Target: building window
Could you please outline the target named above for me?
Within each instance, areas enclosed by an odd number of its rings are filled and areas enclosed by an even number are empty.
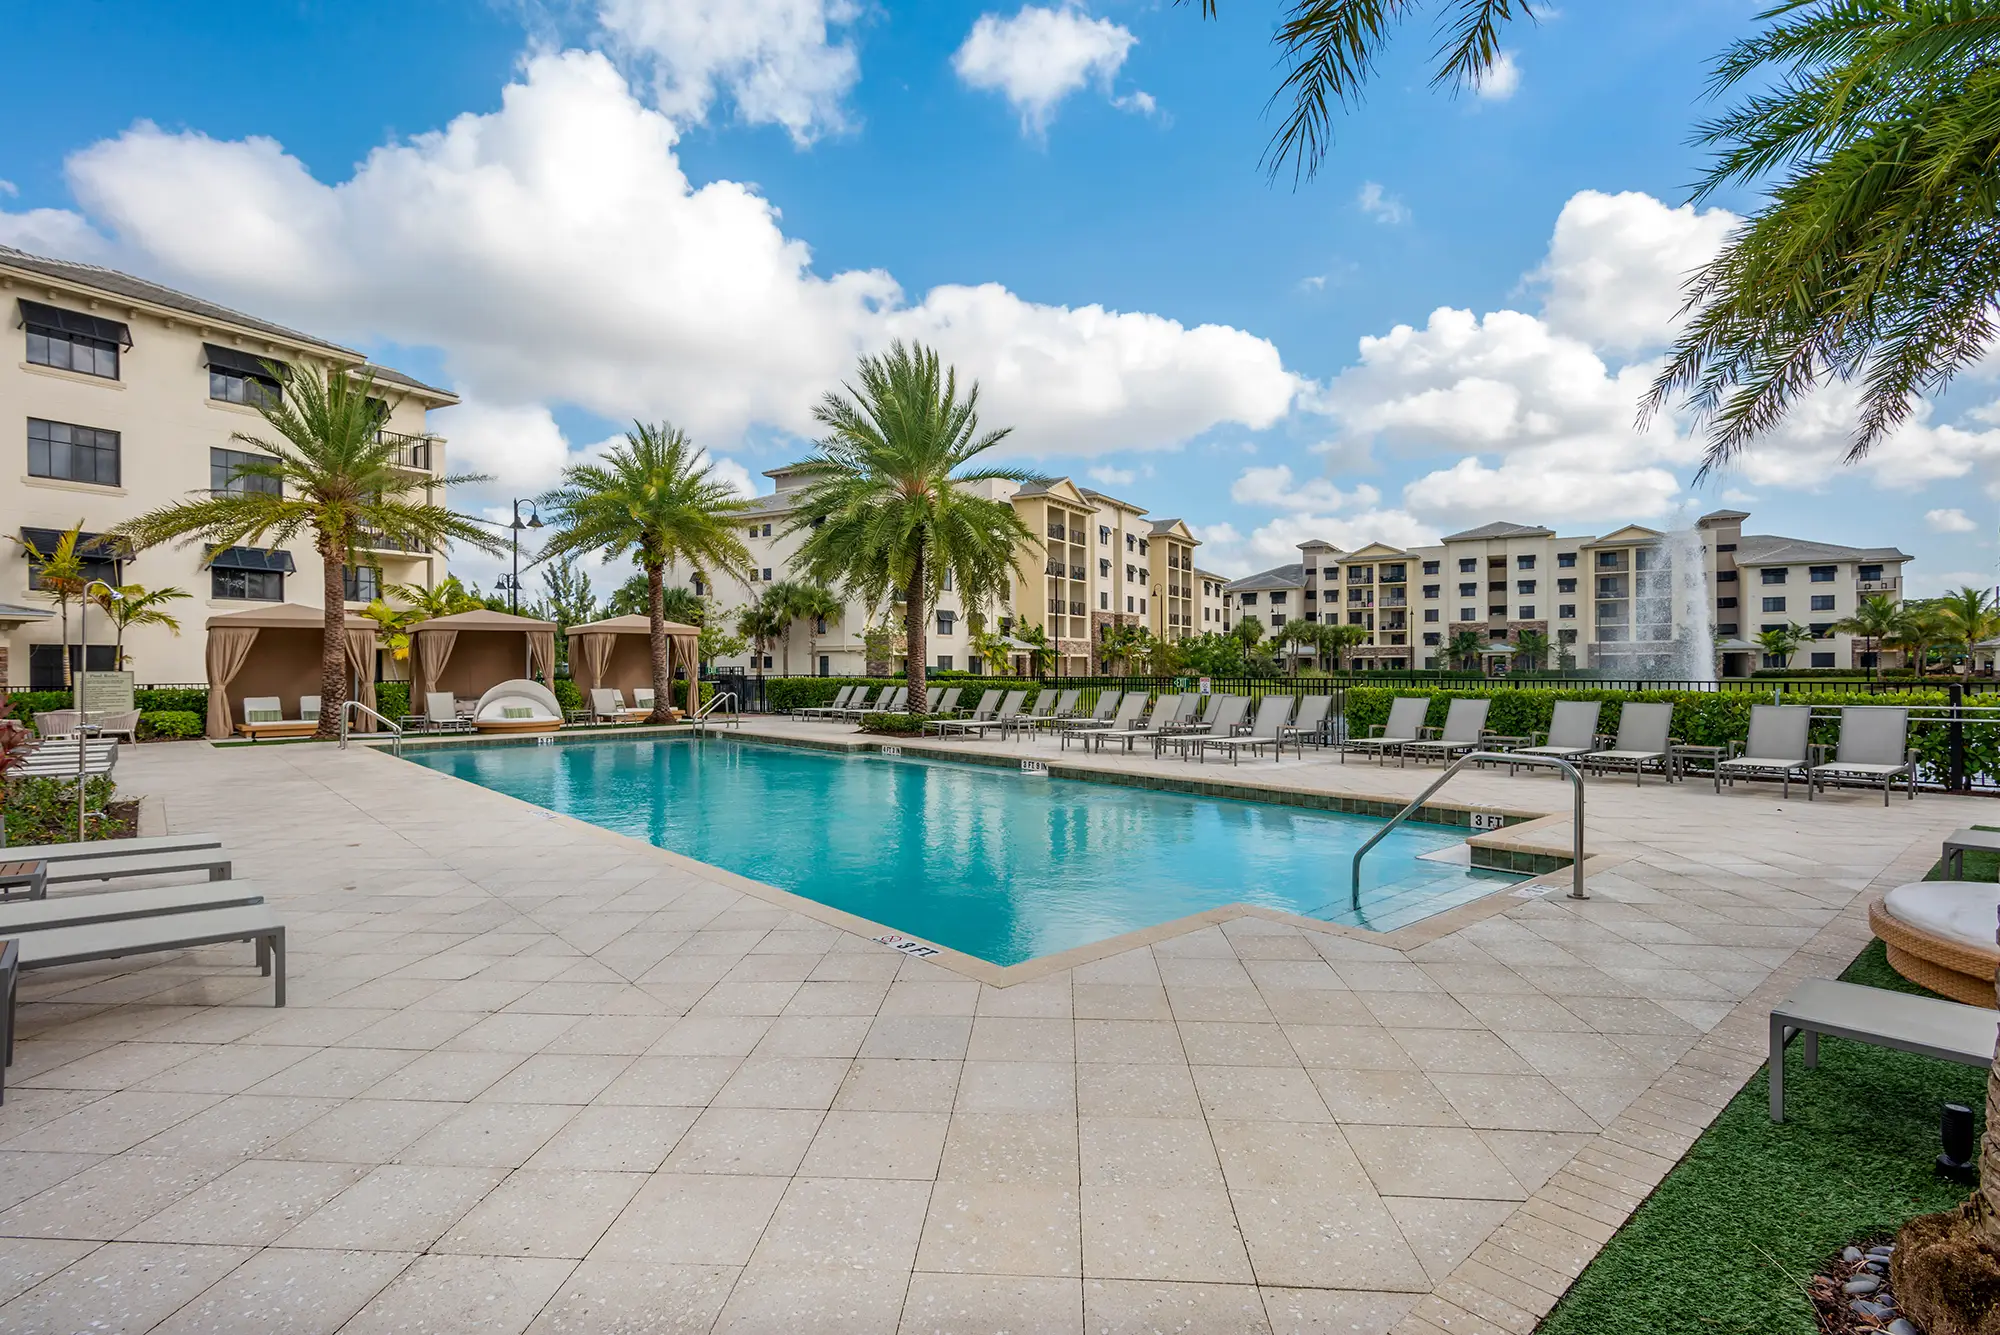
[[[948,636],[954,633],[956,615],[953,611],[940,609],[936,614],[938,635]]]
[[[1560,568],[1574,568],[1577,560],[1577,554],[1573,552],[1558,553],[1557,560]]]
[[[1739,628],[1737,623],[1732,622],[1728,623],[1719,623],[1716,627],[1716,634],[1724,636],[1736,636]]]
[[[1578,631],[1572,628],[1558,630],[1558,643],[1562,645],[1574,645],[1578,639]]]
[[[1441,596],[1441,585],[1424,585],[1422,588],[1422,597],[1429,599],[1434,599]]]
[[[1423,610],[1423,621],[1434,623],[1440,619],[1440,610],[1433,608]]]
[[[1437,632],[1426,632],[1423,637],[1423,643],[1428,646],[1438,646],[1441,642],[1441,633]]]
[[[1837,575],[1837,566],[1809,566],[1809,578],[1812,583],[1834,582]]]
[[[1762,611],[1766,613],[1779,613],[1787,611],[1786,598],[1780,597],[1766,597],[1762,599]]]
[[[1718,583],[1734,583],[1739,582],[1739,572],[1733,569],[1716,572],[1715,578]]]
[[[1142,538],[1138,540],[1137,549],[1140,555],[1147,554],[1148,550],[1148,541]]]
[[[1785,630],[1789,628],[1783,623],[1764,623],[1759,626],[1759,633]]]
[[[1572,593],[1576,592],[1577,582],[1575,578],[1558,579],[1558,593]]]
[[[1125,579],[1128,583],[1136,581],[1136,567],[1128,563],[1125,567]]]
[[[1135,612],[1135,597],[1127,594],[1126,599],[1127,609],[1127,614]]]
[[[282,495],[282,480],[273,477],[240,475],[237,470],[246,465],[274,463],[271,456],[257,453],[218,448],[210,448],[210,490],[215,495],[257,493]]]
[[[761,572],[761,579],[765,582],[769,582],[773,579],[772,568],[763,568]]]
[[[1835,595],[1811,595],[1809,611],[1835,611]]]
[[[1440,574],[1442,562],[1431,560],[1422,563],[1422,573],[1427,576]]]
[[[283,576],[280,572],[233,569],[212,569],[212,597],[219,600],[283,601]]]
[[[1100,592],[1100,610],[1104,610],[1108,611],[1110,608],[1110,599],[1111,595],[1107,592]]]
[[[1810,666],[1814,668],[1832,668],[1836,666],[1835,661],[1836,655],[1832,652],[1813,652],[1810,656]]]
[[[1135,535],[1129,533],[1125,535],[1125,545],[1128,552],[1136,551],[1136,539]]]
[[[1476,558],[1463,558],[1458,561],[1458,568],[1461,573],[1474,573],[1477,569],[1477,562]]]
[[[27,420],[28,452],[28,471],[31,476],[110,486],[120,485],[120,434],[116,432],[33,418]]]
[[[1619,557],[1622,553],[1607,551],[1598,553],[1597,564],[1599,568],[1616,568],[1620,563]]]
[[[1147,613],[1147,601],[1143,596],[1139,599],[1138,612],[1142,614]]]
[[[1107,579],[1111,577],[1112,571],[1112,565],[1110,559],[1100,559],[1098,562],[1100,577]]]
[[[1761,582],[1765,585],[1781,585],[1787,583],[1788,568],[1766,568],[1761,571]]]
[[[1149,571],[1141,567],[1138,572],[1138,582],[1142,587],[1148,585],[1149,579]]]
[[[1533,594],[1536,589],[1536,580],[1517,580],[1517,593],[1525,595]]]
[[[1880,565],[1863,565],[1858,568],[1857,576],[1859,580],[1872,582],[1882,580],[1884,567]]]
[[[1534,605],[1522,605],[1518,611],[1518,619],[1526,621],[1534,620],[1536,616],[1536,609]]]
[[[345,588],[344,597],[347,602],[371,602],[381,596],[380,569],[369,565],[343,569],[343,579]]]
[[[1717,597],[1716,604],[1717,609],[1735,609],[1738,605],[1738,599],[1732,595],[1728,597]]]
[[[1287,594],[1283,591],[1274,591],[1269,596],[1268,602],[1273,606],[1284,606],[1287,600]]]
[[[1247,591],[1238,595],[1240,606],[1247,607],[1255,605],[1257,600],[1257,593]]]
[[[120,378],[120,349],[132,344],[125,324],[24,300],[19,303],[26,334],[26,361],[33,364],[116,380]]]
[[[1737,544],[1733,543],[1720,543],[1716,545],[1714,550],[1718,553],[1729,553],[1737,550]]]
[[[1476,583],[1467,582],[1458,584],[1458,590],[1459,596],[1464,597],[1477,595],[1478,587]]]
[[[937,670],[942,671],[949,671],[953,670],[954,657],[950,655],[938,655],[936,663]]]
[[[1831,623],[1812,623],[1809,628],[1810,637],[1818,641],[1833,638],[1833,627]]]
[[[1558,607],[1558,619],[1575,619],[1576,613],[1576,604],[1560,604]]]
[[[1109,545],[1112,531],[1109,526],[1099,525],[1099,531],[1100,545]]]
[[[1462,622],[1471,622],[1477,619],[1477,609],[1474,607],[1461,607],[1459,610],[1459,620]]]
[[[1531,570],[1535,568],[1537,558],[1533,555],[1517,555],[1516,564],[1518,570]]]

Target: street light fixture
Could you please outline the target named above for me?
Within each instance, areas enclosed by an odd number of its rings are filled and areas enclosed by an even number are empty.
[[[108,603],[113,600],[122,601],[125,597],[118,589],[100,579],[88,581],[84,586],[78,615],[80,659],[78,670],[73,676],[73,707],[77,715],[76,729],[78,762],[77,771],[77,800],[78,842],[86,841],[86,762],[88,746],[87,718],[82,697],[82,683],[88,672],[87,612],[93,588],[101,588]]]
[[[538,529],[544,527],[533,502],[515,498],[513,502],[513,518],[510,527],[512,531],[512,550],[513,566],[509,588],[510,596],[510,611],[517,616],[519,612],[519,551],[521,534],[524,529]],[[529,505],[529,519],[524,523],[520,511],[523,504]]]

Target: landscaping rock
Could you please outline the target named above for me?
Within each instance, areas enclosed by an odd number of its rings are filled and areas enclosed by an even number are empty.
[[[1920,1335],[1919,1331],[1911,1322],[1904,1318],[1897,1318],[1885,1328],[1887,1335]]]
[[[1864,1254],[1859,1248],[1850,1245],[1842,1251],[1842,1259],[1850,1263],[1855,1263],[1863,1260]]]
[[[1871,1293],[1880,1287],[1881,1280],[1877,1277],[1864,1275],[1851,1280],[1843,1285],[1843,1292],[1850,1295],[1863,1295]]]

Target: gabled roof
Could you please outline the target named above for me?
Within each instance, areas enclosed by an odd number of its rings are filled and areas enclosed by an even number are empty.
[[[1771,535],[1742,535],[1738,540],[1735,561],[1740,566],[1777,565],[1812,562],[1904,562],[1914,558],[1894,547],[1861,548]]]
[[[1304,587],[1304,564],[1294,563],[1232,581],[1225,585],[1225,592],[1233,593],[1295,588]]]
[[[1150,535],[1157,537],[1171,537],[1193,545],[1199,545],[1199,540],[1195,538],[1182,520],[1178,518],[1150,520]]]
[[[1049,496],[1074,504],[1087,505],[1088,500],[1082,491],[1067,477],[1049,477],[1035,480],[1022,485],[1015,494],[1016,498],[1030,498]]]
[[[1300,550],[1329,551],[1339,552],[1341,549],[1334,544],[1323,539],[1310,539],[1298,544]]]
[[[1080,491],[1083,496],[1099,503],[1127,511],[1136,515],[1142,515],[1147,512],[1144,508],[1089,488],[1081,488]]]
[[[1739,522],[1750,517],[1747,512],[1729,509],[1721,509],[1702,516],[1697,521],[1697,526],[1706,526],[1712,523],[1720,523]]]
[[[1492,540],[1522,537],[1554,537],[1553,531],[1544,527],[1517,524],[1504,521],[1498,521],[1445,536],[1444,542]]]
[[[312,346],[339,360],[354,363],[381,383],[403,385],[457,403],[457,396],[388,367],[371,364],[361,352],[110,268],[37,255],[0,245],[0,268],[60,281],[216,324]]]
[[[1645,526],[1633,524],[1624,526],[1608,534],[1592,540],[1592,545],[1618,545],[1659,542],[1665,536],[1662,532]]]
[[[1407,557],[1409,552],[1378,542],[1372,542],[1358,550],[1346,554],[1343,559],[1348,561],[1386,558]]]

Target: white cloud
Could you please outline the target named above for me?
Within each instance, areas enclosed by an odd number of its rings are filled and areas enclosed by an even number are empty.
[[[968,87],[1003,94],[1020,116],[1024,134],[1043,136],[1061,101],[1093,82],[1110,98],[1111,84],[1138,39],[1126,28],[1110,20],[1090,17],[1074,4],[1056,8],[1027,5],[1009,19],[990,13],[981,15],[952,59],[953,69]],[[1153,97],[1142,92],[1113,100],[1114,104],[1149,115],[1157,109]]]
[[[1288,465],[1279,464],[1245,469],[1231,486],[1231,498],[1238,504],[1299,511],[1327,511],[1344,509],[1352,506],[1373,507],[1382,497],[1376,488],[1365,484],[1345,493],[1326,478],[1297,479]]]
[[[1927,511],[1924,517],[1927,524],[1934,533],[1963,533],[1973,531],[1978,525],[1959,508],[1941,508]]]
[[[1521,72],[1512,52],[1500,51],[1491,66],[1482,73],[1475,86],[1476,95],[1483,100],[1502,101],[1510,99],[1519,88]]]
[[[1155,314],[1033,304],[996,284],[938,287],[913,304],[887,272],[815,273],[807,244],[782,232],[775,207],[750,187],[723,179],[695,188],[677,162],[672,120],[640,104],[607,58],[591,52],[535,55],[492,113],[461,115],[441,130],[375,149],[346,181],[324,185],[270,138],[224,141],[143,124],[71,156],[68,178],[84,212],[0,213],[0,240],[36,236],[76,242],[35,247],[108,261],[330,338],[441,348],[449,378],[493,426],[494,450],[550,461],[548,406],[568,403],[614,420],[669,418],[708,445],[727,448],[753,425],[810,434],[810,406],[852,372],[855,357],[896,337],[925,340],[981,385],[983,421],[1017,429],[1007,448],[1016,455],[1091,454],[1174,446],[1225,422],[1262,430],[1286,415],[1305,382],[1286,369],[1271,342],[1222,325],[1187,326]]]
[[[1399,198],[1387,194],[1380,182],[1366,181],[1357,194],[1357,206],[1363,214],[1373,218],[1379,223],[1392,226],[1406,223],[1411,217],[1410,211]]]
[[[1671,340],[1684,299],[1683,286],[1690,275],[1712,259],[1739,218],[1720,207],[1697,212],[1691,204],[1672,209],[1649,195],[1634,191],[1612,195],[1586,190],[1573,195],[1560,212],[1545,261],[1529,278],[1546,286],[1544,317],[1553,328],[1607,352],[1628,353],[1660,348]]]
[[[1400,509],[1380,509],[1339,516],[1304,513],[1279,515],[1246,535],[1227,522],[1190,526],[1202,545],[1195,560],[1202,568],[1237,577],[1299,561],[1298,544],[1309,539],[1323,539],[1345,550],[1355,550],[1374,541],[1402,548],[1437,542],[1440,530]]]
[[[859,77],[859,60],[851,43],[832,41],[831,29],[853,24],[862,14],[857,0],[598,0],[598,19],[615,52],[649,74],[656,106],[679,123],[703,123],[716,99],[726,94],[745,123],[781,125],[802,147],[823,134],[848,128],[842,101]]]
[[[1910,597],[1935,597],[1955,592],[1962,587],[1971,587],[1986,590],[1993,590],[1997,584],[1995,571],[1924,571],[1919,564],[1906,575],[1905,596]]]
[[[1087,476],[1093,480],[1107,486],[1129,486],[1138,480],[1138,473],[1132,469],[1104,466],[1098,466],[1087,469]]]

